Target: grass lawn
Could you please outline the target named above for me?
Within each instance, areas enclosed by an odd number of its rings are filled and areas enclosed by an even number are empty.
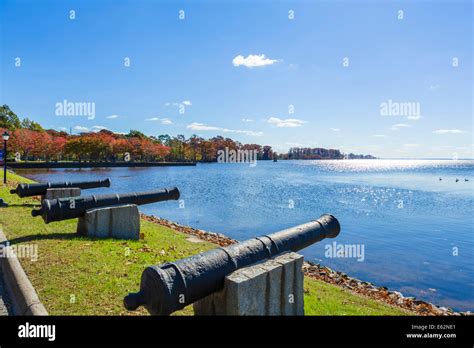
[[[129,312],[124,309],[122,303],[124,296],[139,289],[141,273],[147,266],[171,261],[217,247],[205,241],[198,243],[188,240],[189,236],[165,227],[142,220],[141,231],[144,235],[144,239],[139,241],[128,241],[108,239],[94,239],[75,236],[77,219],[51,223],[46,225],[40,217],[32,218],[30,204],[39,204],[38,200],[21,198],[8,192],[19,183],[29,181],[9,172],[7,185],[1,185],[0,195],[10,206],[6,208],[0,208],[0,227],[13,245],[19,243],[37,245],[38,257],[36,261],[25,258],[19,259],[45,307],[51,315],[139,315],[148,314],[144,309],[134,312]],[[305,315],[408,315],[405,311],[349,292],[335,286],[311,279],[305,277]],[[192,305],[174,314],[181,315],[193,315]]]

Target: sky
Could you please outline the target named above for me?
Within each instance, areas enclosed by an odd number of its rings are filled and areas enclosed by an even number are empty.
[[[206,138],[221,135],[246,143],[270,145],[280,153],[297,146],[335,148],[347,153],[362,153],[384,158],[473,158],[473,64],[472,60],[473,6],[471,1],[261,1],[212,1],[208,0],[176,1],[127,0],[105,1],[0,0],[1,42],[0,104],[6,104],[22,118],[27,117],[46,127],[76,133],[105,129],[125,133],[135,128],[149,135],[199,135]],[[79,109],[80,103],[87,103],[88,109]]]

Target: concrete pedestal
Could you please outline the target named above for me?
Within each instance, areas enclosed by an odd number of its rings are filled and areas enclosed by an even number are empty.
[[[81,195],[81,189],[79,188],[49,188],[51,189],[47,189],[46,194],[41,198],[50,200],[60,198],[77,197]]]
[[[304,315],[304,295],[302,266],[303,262],[303,256],[292,252],[288,252],[261,263],[237,270],[225,278],[223,289],[193,304],[195,315],[234,315],[238,316],[249,315]]]
[[[127,205],[110,207],[94,209],[87,211],[84,216],[79,218],[77,226],[77,234],[84,235],[90,237],[125,239],[129,239],[138,240],[140,235],[140,218],[137,205],[131,205]]]

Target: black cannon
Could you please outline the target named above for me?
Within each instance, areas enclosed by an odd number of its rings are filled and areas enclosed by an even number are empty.
[[[175,200],[179,199],[180,195],[178,188],[174,188],[145,192],[121,194],[91,195],[92,196],[64,198],[49,200],[43,199],[40,210],[32,210],[32,216],[42,216],[43,220],[47,223],[55,221],[60,221],[79,217],[84,215],[86,211],[95,208],[115,206],[130,204],[140,205],[170,200]]]
[[[140,292],[128,294],[124,299],[124,307],[129,310],[134,310],[143,305],[153,315],[167,315],[209,295],[223,287],[225,277],[238,269],[272,257],[287,251],[297,251],[326,238],[334,238],[340,233],[340,226],[338,220],[331,215],[326,214],[314,221],[272,234],[251,239],[225,247],[218,248],[174,262],[148,267],[142,272]]]
[[[89,189],[103,187],[110,187],[111,182],[109,178],[103,180],[92,181],[74,182],[64,182],[42,183],[27,184],[23,183],[18,185],[16,189],[9,190],[11,194],[16,194],[21,197],[27,197],[41,195],[46,195],[47,189],[58,188],[72,188]]]

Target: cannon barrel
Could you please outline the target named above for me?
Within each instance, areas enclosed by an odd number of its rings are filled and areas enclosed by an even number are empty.
[[[175,200],[179,199],[180,193],[177,187],[172,188],[146,192],[119,194],[93,195],[89,196],[64,198],[49,200],[43,200],[40,209],[31,211],[32,216],[42,216],[43,220],[47,223],[55,221],[60,221],[79,217],[84,215],[87,210],[97,208],[133,204],[140,205],[170,200]]]
[[[23,183],[18,185],[15,189],[10,190],[10,193],[16,194],[20,197],[27,197],[41,195],[46,195],[47,189],[56,188],[72,188],[89,189],[103,187],[110,187],[111,182],[109,178],[103,180],[92,181],[74,182],[67,182],[39,183],[27,184]]]
[[[238,269],[272,257],[287,251],[297,251],[326,238],[334,238],[339,234],[340,230],[339,222],[333,215],[324,214],[317,220],[275,233],[251,239],[225,247],[221,247],[199,254],[173,262],[160,265],[147,267],[142,274],[139,292],[128,294],[124,299],[124,307],[129,310],[134,310],[143,305],[152,315],[167,315],[209,295],[223,287],[225,277]]]

